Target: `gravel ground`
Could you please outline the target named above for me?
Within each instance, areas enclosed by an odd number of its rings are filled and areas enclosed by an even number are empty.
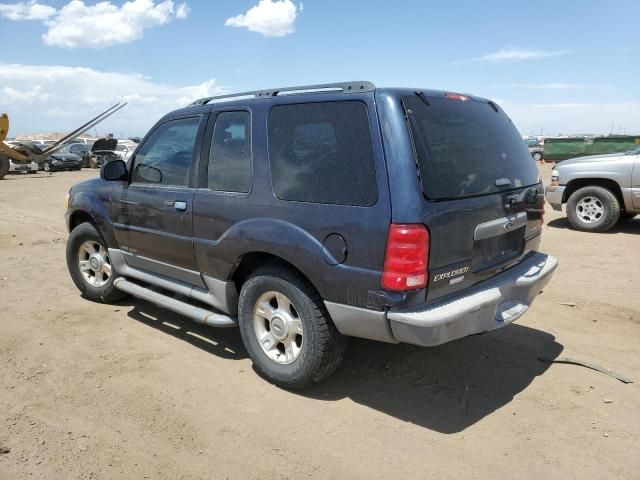
[[[432,349],[353,340],[342,368],[327,381],[303,393],[292,393],[273,387],[255,374],[236,330],[218,330],[197,325],[180,316],[134,299],[115,305],[93,303],[81,297],[66,272],[63,196],[71,184],[95,174],[95,170],[51,175],[11,176],[0,183],[0,478],[163,479],[228,478],[455,478],[638,478],[640,469],[640,416],[638,383],[624,384],[608,376],[579,366],[541,363],[537,357],[569,357],[598,364],[640,382],[640,291],[638,287],[640,218],[626,223],[603,235],[574,232],[560,213],[547,210],[542,249],[557,256],[561,264],[554,278],[526,316],[513,326]],[[540,166],[544,177],[549,178],[550,166]]]

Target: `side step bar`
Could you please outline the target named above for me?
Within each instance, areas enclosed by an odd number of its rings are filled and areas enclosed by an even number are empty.
[[[166,308],[180,314],[188,317],[199,323],[217,327],[233,327],[237,326],[236,320],[226,315],[201,308],[179,300],[129,281],[121,277],[114,280],[114,286],[119,289],[136,297]]]

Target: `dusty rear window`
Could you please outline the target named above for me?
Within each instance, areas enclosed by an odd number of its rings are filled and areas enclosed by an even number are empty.
[[[403,103],[411,130],[424,194],[431,199],[446,199],[489,194],[536,184],[538,180],[538,173],[535,163],[516,128],[502,110],[484,101],[469,99],[454,99],[432,96],[428,97],[428,104],[416,95],[403,98]]]

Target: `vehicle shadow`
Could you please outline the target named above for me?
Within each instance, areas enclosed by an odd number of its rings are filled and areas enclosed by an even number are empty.
[[[405,421],[442,433],[450,434],[462,431],[508,403],[537,377],[545,372],[551,364],[539,362],[538,357],[554,359],[564,350],[551,334],[525,326],[515,324],[486,334],[469,337],[435,348],[421,348],[403,344],[396,345],[351,338],[344,362],[335,374],[309,389],[290,393],[324,401],[334,401],[348,398],[357,403]],[[129,316],[135,320],[173,336],[207,352],[227,359],[236,360],[248,358],[237,329],[219,329],[200,325],[186,318],[142,301],[132,299],[118,303],[123,306],[132,306]]]
[[[130,318],[190,344],[204,351],[225,359],[238,360],[249,358],[242,342],[238,328],[215,328],[199,324],[186,317],[156,306],[145,301],[131,298],[116,303],[123,307],[134,307],[127,313]]]
[[[616,225],[606,232],[601,232],[601,234],[615,234],[619,233],[630,234],[640,234],[640,216],[633,219],[619,221]],[[561,217],[550,221],[546,224],[551,228],[564,229],[572,229],[572,228],[566,217]]]

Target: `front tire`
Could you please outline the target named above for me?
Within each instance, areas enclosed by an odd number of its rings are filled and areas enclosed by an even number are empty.
[[[343,359],[348,339],[337,331],[318,293],[301,274],[283,266],[273,265],[256,271],[242,286],[239,301],[239,323],[242,340],[258,372],[273,383],[288,389],[301,389],[325,378],[335,371]]]
[[[541,161],[543,157],[542,153],[538,152],[536,152],[533,154],[533,158],[536,162],[540,162]]]
[[[114,281],[118,276],[112,268],[105,243],[98,231],[91,223],[82,223],[72,231],[67,241],[66,256],[68,269],[76,287],[92,301],[109,303],[128,297],[125,293],[115,288]]]
[[[570,223],[577,230],[592,232],[603,232],[608,230],[614,226],[618,221],[621,215],[619,202],[615,195],[609,190],[605,188],[597,186],[588,186],[579,189],[570,196],[567,203],[567,216]]]
[[[4,178],[7,174],[9,172],[10,164],[8,156],[4,155],[5,154],[0,153],[0,179]]]

